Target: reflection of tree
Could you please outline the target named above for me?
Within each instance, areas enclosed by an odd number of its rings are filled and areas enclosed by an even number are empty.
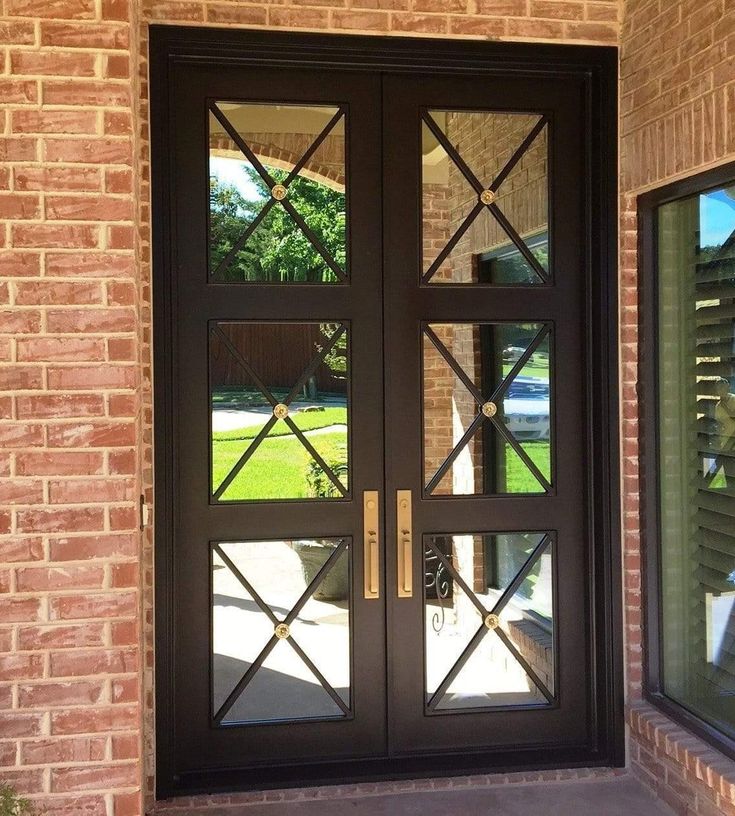
[[[224,281],[244,280],[268,282],[321,282],[334,280],[334,276],[314,247],[282,205],[276,203],[220,277]],[[270,190],[258,173],[248,165],[242,167],[249,187],[258,191],[253,198],[247,200],[234,185],[224,184],[214,177],[210,178],[210,263],[215,270],[271,196]],[[288,185],[288,199],[339,266],[344,269],[346,261],[345,218],[345,194],[308,179],[298,177]],[[270,175],[281,184],[289,174],[269,167]]]
[[[343,332],[324,359],[324,364],[330,369],[333,379],[344,380],[347,376],[347,332]],[[320,352],[333,336],[336,331],[339,330],[341,324],[321,324],[320,329],[325,341],[324,345],[317,343],[317,351]]]

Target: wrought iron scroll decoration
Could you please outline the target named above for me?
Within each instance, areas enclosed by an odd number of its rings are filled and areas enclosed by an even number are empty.
[[[491,619],[499,621],[500,614],[522,584],[551,541],[551,536],[547,532],[535,547],[520,570],[502,593],[490,611],[487,609],[460,574],[432,540],[428,540],[427,550],[431,549],[453,579],[461,588],[481,616],[481,623],[478,629],[455,663],[429,699],[427,707],[430,711],[434,711],[457,676],[486,635],[491,631],[495,633],[534,683],[549,703],[554,703],[554,696],[523,656],[500,625],[488,626],[487,621]]]

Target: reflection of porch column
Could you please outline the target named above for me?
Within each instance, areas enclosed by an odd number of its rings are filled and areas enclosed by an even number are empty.
[[[472,589],[476,557],[475,536],[469,535],[458,535],[453,537],[454,558],[453,559],[456,569],[466,582]],[[470,636],[476,631],[481,620],[476,608],[455,580],[453,599],[454,608],[458,629]]]

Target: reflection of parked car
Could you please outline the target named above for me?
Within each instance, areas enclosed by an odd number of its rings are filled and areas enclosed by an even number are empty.
[[[507,426],[514,436],[520,440],[536,439],[548,440],[550,433],[550,389],[548,381],[534,377],[519,376],[510,385],[504,399],[503,408]]]

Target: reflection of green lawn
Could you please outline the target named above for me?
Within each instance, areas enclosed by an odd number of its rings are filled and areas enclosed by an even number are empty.
[[[543,489],[528,468],[518,456],[508,448],[506,463],[506,493],[536,493],[543,492]],[[531,440],[520,443],[525,451],[544,476],[550,481],[550,445],[549,440]]]
[[[294,436],[268,437],[262,442],[222,496],[222,500],[292,499],[309,497],[308,468],[312,458],[301,442]],[[250,439],[242,440],[220,441],[215,439],[212,446],[213,460],[213,485],[217,488],[250,444]],[[310,442],[328,464],[346,461],[346,428],[342,430],[311,436]],[[339,478],[347,488],[347,477],[343,473]]]
[[[549,381],[549,365],[548,361],[542,362],[527,362],[520,371],[518,376],[530,376],[537,377],[543,380]],[[503,375],[506,376],[512,369],[514,364],[503,362]]]
[[[223,500],[253,500],[307,498],[310,494],[307,476],[311,456],[295,436],[278,437],[265,439],[222,496]],[[508,448],[506,456],[506,479],[504,493],[542,493],[542,488],[520,458]],[[213,441],[213,485],[219,485],[249,445],[250,440]],[[327,463],[344,462],[346,458],[346,429],[312,436],[310,441]],[[522,442],[523,448],[542,473],[550,478],[550,448],[548,439]],[[347,477],[343,473],[339,478],[347,487]]]

